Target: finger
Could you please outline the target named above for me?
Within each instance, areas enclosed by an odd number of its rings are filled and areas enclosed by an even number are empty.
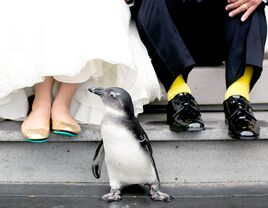
[[[243,15],[241,18],[241,22],[242,20],[243,22],[247,20],[249,16],[253,13],[256,8],[256,6],[251,6]]]
[[[241,13],[246,11],[248,9],[246,7],[242,5],[243,6],[240,6],[236,9],[235,9],[228,14],[230,15],[228,16],[233,17]]]
[[[233,3],[239,1],[237,0],[228,0],[229,5],[231,3]]]
[[[243,0],[237,0],[239,1],[235,1],[234,3],[231,3],[226,6],[226,10],[233,10],[240,7],[242,5],[247,1]]]

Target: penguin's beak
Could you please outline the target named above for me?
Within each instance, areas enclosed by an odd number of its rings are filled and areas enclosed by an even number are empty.
[[[89,88],[88,90],[93,93],[99,96],[103,96],[105,92],[105,88],[100,88],[102,87],[98,88]]]

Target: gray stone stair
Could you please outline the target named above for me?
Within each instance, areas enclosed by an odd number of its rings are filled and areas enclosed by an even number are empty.
[[[176,198],[169,203],[157,202],[151,201],[148,195],[148,189],[143,186],[134,186],[123,190],[122,195],[122,201],[110,203],[108,204],[102,201],[99,201],[98,198],[109,191],[109,187],[107,186],[87,184],[5,184],[0,186],[0,208],[27,208],[31,207],[38,208],[119,208],[202,208],[225,208],[229,207],[242,208],[266,208],[268,201],[268,184],[262,183],[253,183],[249,184],[231,184],[227,185],[221,184],[197,184],[173,185],[165,185],[160,189]]]
[[[236,183],[250,183],[254,182],[267,183],[268,181],[268,112],[264,112],[260,111],[255,113],[261,124],[261,135],[259,139],[255,141],[244,141],[234,140],[228,137],[223,114],[224,113],[218,112],[203,113],[203,117],[206,127],[206,131],[195,133],[176,133],[169,131],[168,127],[165,123],[165,114],[142,114],[139,118],[151,141],[161,180],[163,184],[185,184],[192,183],[196,184],[209,183],[221,183],[225,184]],[[98,126],[83,126],[83,132],[76,138],[60,137],[53,134],[49,137],[49,142],[42,144],[32,144],[24,141],[19,131],[20,123],[8,121],[0,122],[0,183],[84,183],[105,184],[109,181],[104,167],[101,180],[96,180],[91,173],[91,162],[100,137]]]

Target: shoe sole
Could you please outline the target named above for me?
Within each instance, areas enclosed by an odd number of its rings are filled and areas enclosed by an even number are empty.
[[[24,138],[27,142],[34,143],[44,143],[48,141],[48,139],[34,140],[26,138]]]
[[[205,129],[205,127],[201,128],[203,127],[199,127],[193,128],[195,127],[191,128],[183,128],[174,126],[170,126],[169,128],[171,131],[178,132],[195,132],[204,131]]]
[[[53,130],[53,134],[54,132],[55,134],[69,137],[73,137],[77,136],[77,134],[69,132],[56,130]]]
[[[239,140],[257,140],[259,136],[252,136],[248,137],[242,136],[236,136],[229,132],[228,134],[231,138]]]

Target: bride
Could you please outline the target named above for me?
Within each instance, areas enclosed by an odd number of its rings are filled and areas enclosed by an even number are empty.
[[[45,1],[39,0],[0,0],[0,24],[1,28],[0,39],[0,119],[23,120],[21,130],[25,139],[31,142],[45,142],[50,135],[50,126],[55,133],[70,136],[74,136],[80,133],[80,123],[91,124],[99,124],[102,118],[103,106],[99,98],[86,90],[90,87],[103,86],[118,86],[127,89],[132,97],[136,114],[142,112],[142,106],[160,96],[160,90],[158,82],[145,48],[140,41],[135,25],[130,20],[130,14],[128,6],[124,0],[49,0]],[[26,116],[29,109],[28,96],[35,94],[30,114]]]

